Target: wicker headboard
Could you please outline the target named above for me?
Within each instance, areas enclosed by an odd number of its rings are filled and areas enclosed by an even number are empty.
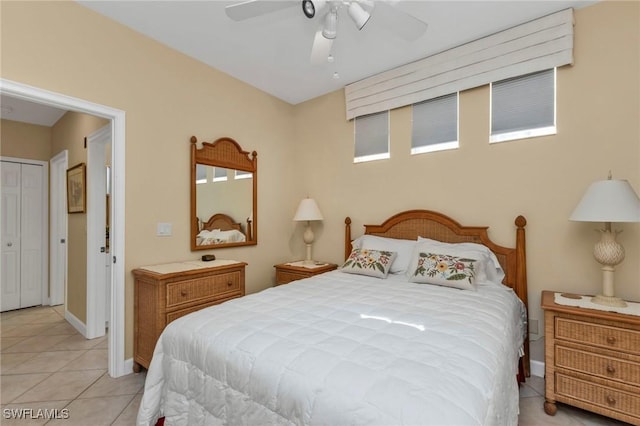
[[[218,213],[211,216],[208,221],[203,223],[202,230],[208,230],[219,229],[223,231],[230,230],[237,230],[244,233],[242,228],[242,224],[234,221],[229,215]]]
[[[485,245],[494,252],[505,273],[503,284],[513,289],[519,298],[528,306],[526,267],[525,234],[526,219],[522,216],[515,218],[516,238],[515,248],[509,248],[496,244],[489,239],[487,232],[488,227],[475,227],[463,226],[456,221],[447,216],[437,212],[426,210],[411,210],[399,213],[389,218],[379,225],[365,225],[365,234],[381,236],[391,238],[416,240],[419,236],[450,243],[471,242]],[[351,220],[348,216],[345,220],[345,260],[349,256],[351,249]],[[529,357],[528,338],[525,342],[525,352],[524,373],[529,376]]]

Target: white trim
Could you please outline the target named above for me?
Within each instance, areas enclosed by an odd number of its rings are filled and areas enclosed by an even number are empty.
[[[397,108],[509,78],[573,63],[573,9],[567,9],[483,38],[373,76],[345,86],[346,114],[347,120],[360,116]]]
[[[134,363],[133,358],[129,358],[125,360],[124,364],[124,368],[126,372],[125,374],[129,374],[133,372],[133,365]]]
[[[67,228],[68,217],[66,209],[66,171],[68,167],[68,150],[64,150],[59,153],[49,160],[51,177],[50,184],[50,200],[55,200],[59,199],[58,209],[53,208],[53,203],[51,203],[49,208],[50,216],[50,262],[49,266],[50,276],[50,298],[49,303],[52,305],[66,304],[66,290],[67,264],[68,253],[67,252],[67,239],[68,241]],[[62,282],[58,283],[51,278],[58,276],[61,272],[63,276]],[[63,247],[60,247],[59,241],[61,238],[65,240]],[[62,224],[59,228],[58,225],[61,219]],[[63,172],[56,175],[56,171]]]
[[[545,363],[540,361],[532,360],[530,360],[530,373],[531,375],[544,378],[545,372]]]
[[[44,161],[21,158],[14,157],[0,156],[0,160],[4,161],[42,166],[42,180],[41,203],[46,213],[42,217],[42,228],[44,237],[49,235],[49,203],[49,165],[48,161]],[[41,297],[41,301],[42,305],[49,305],[49,253],[48,238],[42,238],[41,245],[42,256],[41,269],[42,282]]]
[[[125,344],[125,314],[125,202],[125,112],[120,110],[12,81],[0,78],[0,93],[24,100],[99,116],[111,120],[113,140],[112,151],[112,177],[113,183],[111,201],[112,232],[110,234],[110,248],[114,259],[119,259],[112,266],[111,304],[109,342],[109,375],[114,378],[130,373],[125,368],[124,350]]]
[[[445,142],[441,143],[424,145],[412,148],[411,147],[410,154],[413,155],[432,152],[448,150],[459,149],[459,141],[452,141],[450,142]]]
[[[497,143],[529,138],[544,136],[553,135],[557,134],[557,129],[555,125],[541,128],[521,130],[517,131],[490,135],[489,142],[492,143]]]
[[[384,152],[386,153],[374,154],[365,156],[355,157],[353,162],[356,163],[360,163],[374,161],[378,160],[389,159],[390,157],[390,153],[388,152]]]
[[[67,320],[80,334],[86,338],[87,332],[86,327],[87,326],[69,311],[67,310],[65,305],[65,311],[64,316],[66,321]]]

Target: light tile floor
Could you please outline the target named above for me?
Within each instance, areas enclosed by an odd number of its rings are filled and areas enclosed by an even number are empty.
[[[0,314],[0,403],[2,410],[0,425],[25,425],[60,424],[65,426],[134,425],[143,390],[145,373],[131,374],[114,380],[107,373],[107,338],[87,340],[65,321],[63,307],[38,307],[8,312]],[[606,425],[617,426],[626,424],[571,407],[559,403],[557,415],[550,417],[543,412],[544,379],[533,376],[521,387],[519,426],[602,426]],[[38,411],[47,409],[49,413],[58,413],[58,417],[64,417],[68,413],[68,419],[6,419],[6,415],[12,412],[7,409],[31,409],[33,417],[37,417]]]
[[[144,373],[128,375],[117,379],[111,378],[107,373],[108,358],[106,337],[88,340],[81,335],[65,320],[63,307],[37,307],[7,312],[0,314],[0,404],[2,409],[0,425],[23,425],[62,424],[66,426],[77,425],[134,425],[142,394],[145,377]],[[21,408],[22,412],[27,419],[11,419],[11,413],[19,413]],[[58,419],[45,418],[45,408],[49,415],[57,413]]]

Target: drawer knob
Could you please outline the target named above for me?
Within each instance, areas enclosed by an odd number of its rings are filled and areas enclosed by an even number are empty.
[[[608,344],[612,345],[616,343],[616,338],[612,336],[608,336],[606,340]]]
[[[182,298],[183,297],[187,296],[187,292],[186,290],[182,290],[180,294],[181,294]]]
[[[612,374],[616,372],[616,371],[615,367],[609,364],[608,366],[607,364],[606,371],[611,374]]]
[[[609,405],[615,405],[616,401],[616,400],[613,396],[609,395],[607,395],[606,400]]]
[[[229,287],[233,285],[233,280],[232,282],[231,280],[227,282],[227,284]]]

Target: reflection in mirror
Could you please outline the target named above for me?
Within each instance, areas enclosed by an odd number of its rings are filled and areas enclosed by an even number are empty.
[[[214,248],[257,244],[257,225],[255,219],[257,215],[257,155],[255,151],[250,155],[233,140],[229,138],[221,138],[212,143],[203,142],[201,150],[196,147],[197,139],[192,136],[191,205],[191,250],[201,250]]]

